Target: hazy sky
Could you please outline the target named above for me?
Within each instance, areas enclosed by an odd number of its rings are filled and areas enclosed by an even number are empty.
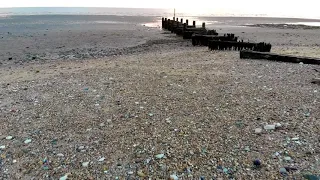
[[[171,8],[176,7],[178,11],[192,10],[197,11],[213,11],[219,13],[247,13],[277,15],[303,16],[320,17],[320,12],[319,8],[320,2],[319,0],[305,0],[301,1],[295,0],[263,0],[265,1],[257,0],[229,0],[225,1],[221,0],[217,1],[213,0],[187,1],[189,0],[162,0],[158,1],[146,0],[0,0],[0,7],[118,7],[151,8]]]

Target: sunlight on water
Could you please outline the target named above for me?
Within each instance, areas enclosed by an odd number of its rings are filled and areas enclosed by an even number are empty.
[[[289,24],[300,25],[315,26],[319,26],[320,28],[320,22],[299,22],[295,23],[286,23]]]

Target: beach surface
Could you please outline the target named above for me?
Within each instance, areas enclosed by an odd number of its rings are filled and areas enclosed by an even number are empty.
[[[179,179],[243,179],[301,179],[307,175],[320,175],[320,132],[320,85],[310,83],[312,79],[320,76],[320,67],[316,65],[283,63],[260,60],[247,60],[239,58],[239,51],[210,51],[205,47],[193,47],[191,42],[161,29],[157,25],[149,26],[158,22],[158,18],[129,18],[109,17],[110,19],[100,17],[74,23],[78,17],[65,18],[66,24],[40,16],[42,20],[29,24],[7,20],[5,28],[0,28],[0,128],[0,179],[165,179],[179,177]],[[273,46],[271,52],[319,57],[320,32],[315,29],[286,29],[220,25],[215,28],[220,33],[233,33],[245,40],[270,42]],[[32,21],[27,17],[23,16],[25,22]],[[275,124],[276,128],[272,130],[266,130]],[[260,166],[254,165],[253,161],[260,162]]]

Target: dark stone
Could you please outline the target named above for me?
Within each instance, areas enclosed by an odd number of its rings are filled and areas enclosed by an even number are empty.
[[[8,60],[12,60],[14,58],[10,57],[9,56]]]
[[[260,166],[261,165],[261,161],[257,159],[253,161],[253,164],[256,166]]]

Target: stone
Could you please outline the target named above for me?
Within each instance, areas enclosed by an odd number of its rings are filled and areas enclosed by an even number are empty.
[[[170,175],[170,180],[178,180],[179,179],[177,175]]]
[[[291,157],[287,156],[283,158],[285,159],[283,160],[290,161],[293,159]]]
[[[311,82],[311,83],[315,84],[320,85],[320,78],[313,78]]]
[[[295,137],[290,140],[294,141],[298,141],[299,139],[299,137]]]
[[[26,144],[28,144],[32,142],[32,140],[31,139],[27,139],[23,142]]]
[[[146,177],[146,176],[141,170],[137,172],[137,175],[140,177]]]
[[[5,149],[7,147],[5,145],[1,145],[0,148],[1,149]]]
[[[9,140],[13,139],[13,137],[11,136],[7,136],[6,139]]]
[[[264,128],[266,130],[275,130],[276,129],[276,125],[265,125]]]
[[[128,175],[133,175],[134,172],[132,171],[127,172]]]
[[[63,157],[65,156],[61,153],[58,153],[57,156],[59,157]]]
[[[89,163],[90,162],[83,162],[82,165],[84,167],[88,167]]]
[[[60,180],[67,180],[68,178],[69,173],[68,173],[63,176],[58,179]]]
[[[320,178],[320,176],[318,176],[310,174],[306,174],[302,176],[304,177],[304,178],[308,180],[319,180]]]
[[[260,166],[261,165],[261,161],[258,159],[257,159],[253,161],[253,164],[256,166]]]
[[[277,128],[281,128],[282,126],[282,124],[280,123],[276,123],[275,126]]]
[[[279,174],[286,175],[288,173],[286,169],[284,168],[280,168],[279,172],[281,173]]]
[[[101,158],[97,161],[101,162],[105,160],[105,158],[103,157]]]
[[[262,129],[260,128],[256,128],[255,130],[255,134],[261,134],[262,133]]]
[[[158,159],[162,159],[164,156],[164,154],[157,154],[155,157]]]

